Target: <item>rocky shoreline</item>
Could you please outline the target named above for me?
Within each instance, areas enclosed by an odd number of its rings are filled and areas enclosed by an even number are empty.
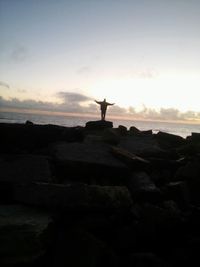
[[[179,136],[161,132],[154,134],[150,131],[140,131],[134,126],[129,129],[123,126],[114,129],[111,121],[93,121],[86,123],[86,127],[65,127],[53,125],[37,125],[28,121],[24,124],[14,124],[0,123],[0,237],[0,266],[82,266],[92,267],[109,266],[123,267],[164,266],[199,266],[200,232],[200,133],[193,133],[185,139]]]

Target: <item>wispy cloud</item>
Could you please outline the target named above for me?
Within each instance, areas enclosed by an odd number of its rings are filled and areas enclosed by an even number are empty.
[[[63,99],[65,103],[72,104],[79,103],[77,104],[84,102],[93,100],[91,98],[85,95],[77,93],[70,92],[66,92],[62,91],[60,92],[58,92],[57,95],[59,98]]]
[[[10,88],[9,84],[2,81],[0,81],[0,87],[4,87],[5,88],[10,89]]]

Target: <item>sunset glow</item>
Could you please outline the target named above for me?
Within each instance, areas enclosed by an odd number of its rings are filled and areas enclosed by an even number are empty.
[[[152,119],[191,119],[195,121],[200,119],[199,94],[200,84],[200,55],[199,51],[200,43],[200,18],[199,14],[200,2],[194,0],[188,1],[171,0],[167,1],[154,0],[150,1],[111,0],[105,1],[71,1],[65,0],[55,1],[51,0],[41,1],[23,1],[1,0],[0,5],[0,76],[0,106],[6,108],[14,108],[44,110],[59,112],[84,113],[94,114],[99,109],[95,106],[94,99],[101,100],[105,98],[110,102],[116,103],[111,115],[120,116],[129,116],[139,114],[136,116]]]

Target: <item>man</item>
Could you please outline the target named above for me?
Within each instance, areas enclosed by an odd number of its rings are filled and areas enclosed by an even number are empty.
[[[105,120],[106,113],[107,109],[107,106],[112,105],[116,104],[115,103],[111,103],[113,104],[106,102],[106,99],[103,100],[105,101],[97,101],[95,100],[96,103],[100,105],[101,115],[101,120]]]

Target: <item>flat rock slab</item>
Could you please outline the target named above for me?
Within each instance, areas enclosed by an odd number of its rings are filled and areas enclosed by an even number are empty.
[[[160,148],[157,141],[155,140],[154,136],[150,136],[146,135],[148,136],[129,136],[122,138],[120,143],[118,146],[134,154],[142,156],[157,156],[162,157],[167,155],[166,151]]]
[[[49,164],[47,158],[43,156],[33,155],[1,155],[0,158],[0,182],[25,182],[40,181],[47,182],[51,181],[51,173]]]
[[[76,185],[47,184],[45,183],[33,183],[35,184],[24,185],[20,185],[15,188],[15,199],[18,203],[27,204],[56,211],[63,210],[74,210],[72,211],[83,210],[95,211],[99,210],[103,211],[115,209],[123,209],[132,206],[132,200],[129,192],[127,188],[123,186],[101,186],[80,184]]]
[[[72,178],[73,177],[85,178],[88,177],[101,177],[110,178],[125,177],[129,169],[119,160],[113,157],[111,153],[111,149],[109,145],[104,144],[74,143],[61,143],[53,146],[52,151],[55,161],[57,165],[57,171],[67,178],[67,176]]]
[[[86,129],[91,130],[102,130],[107,128],[111,128],[113,127],[113,123],[109,121],[101,120],[97,121],[88,121],[86,124]]]
[[[15,266],[15,264],[20,264],[31,263],[39,257],[45,252],[46,248],[44,234],[48,229],[49,224],[52,222],[50,218],[47,214],[39,212],[30,208],[25,207],[20,205],[0,205],[0,264],[3,264],[3,266]]]
[[[113,147],[112,150],[113,155],[118,158],[127,165],[131,167],[129,168],[140,168],[144,169],[150,166],[150,162],[129,152],[128,151],[118,147]]]

